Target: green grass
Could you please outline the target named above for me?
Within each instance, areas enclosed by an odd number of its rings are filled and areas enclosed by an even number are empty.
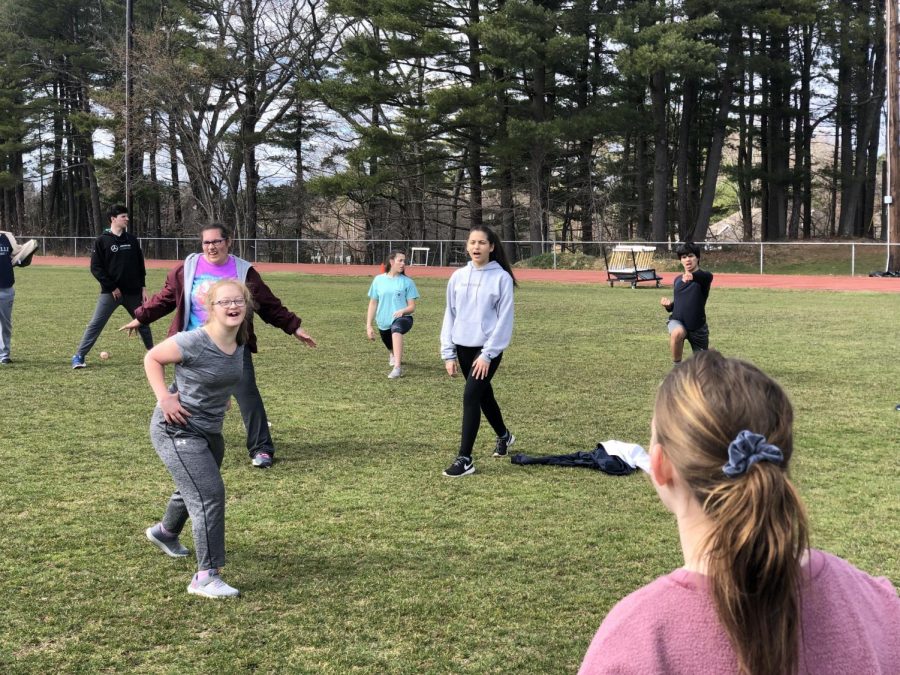
[[[4,468],[0,494],[0,671],[61,672],[536,673],[574,673],[596,627],[618,598],[681,563],[674,524],[643,475],[615,478],[582,470],[516,466],[488,457],[494,441],[485,423],[476,446],[476,476],[456,481],[441,476],[458,443],[462,381],[447,378],[437,355],[444,281],[417,280],[422,296],[409,340],[406,377],[390,382],[385,349],[364,339],[367,279],[270,274],[265,278],[321,345],[312,351],[275,329],[261,325],[257,372],[278,448],[278,463],[268,473],[250,468],[236,410],[226,419],[227,454],[223,470],[228,493],[226,579],[245,593],[237,602],[204,601],[185,594],[194,561],[168,559],[145,541],[142,529],[159,518],[173,483],[149,443],[147,428],[154,400],[141,370],[141,342],[114,332],[128,317],[117,312],[82,371],[70,371],[69,360],[94,306],[97,287],[86,269],[31,268],[18,274],[12,366],[0,369],[0,458]],[[898,446],[900,351],[895,333],[899,298],[894,295],[715,289],[714,285],[709,304],[712,344],[726,353],[752,360],[783,382],[797,411],[795,478],[809,508],[815,545],[844,556],[867,571],[900,581]],[[608,437],[646,443],[654,389],[669,367],[663,313],[653,290],[526,283],[518,290],[515,336],[494,385],[520,452],[539,454],[586,450]],[[150,286],[161,286],[162,272],[152,272]],[[159,322],[153,332],[161,339],[168,322]],[[105,348],[112,358],[103,364],[96,355]]]

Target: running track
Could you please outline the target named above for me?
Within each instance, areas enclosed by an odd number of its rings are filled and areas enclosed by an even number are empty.
[[[860,276],[819,276],[715,273],[715,284],[716,288],[763,288],[805,290],[846,291],[860,291],[900,293],[900,278],[891,278]],[[277,263],[258,263],[253,266],[260,272],[294,272],[315,275],[350,276],[372,277],[380,271],[379,266],[367,265],[299,264]],[[514,269],[517,280],[583,284],[598,284],[607,287],[605,271],[585,270]],[[70,257],[36,256],[33,260],[33,265],[89,267],[90,259],[85,257],[74,258]],[[410,277],[447,278],[458,268],[413,266],[406,269]],[[147,267],[153,269],[169,269],[177,265],[179,261],[157,260],[146,260]],[[661,273],[663,284],[672,286],[676,273]],[[653,284],[643,282],[638,288],[653,288]],[[628,284],[620,284],[615,287],[628,289]]]

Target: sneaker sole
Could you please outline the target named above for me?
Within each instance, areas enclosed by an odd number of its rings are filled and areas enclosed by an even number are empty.
[[[471,475],[475,473],[475,469],[474,465],[467,470],[460,474],[456,475],[446,473],[446,471],[441,475],[453,478],[465,477],[463,476]]]
[[[266,463],[258,463],[254,460],[251,460],[251,465],[255,468],[263,469],[267,469],[272,467],[273,461],[270,461]]]
[[[155,537],[152,533],[152,528],[148,528],[144,531],[148,540],[169,556],[175,558],[181,558],[189,556],[189,551],[185,550],[185,553],[173,552],[167,547],[165,543]]]
[[[72,369],[82,369],[87,367],[86,364],[79,364],[78,365],[74,365],[73,364]]]
[[[194,588],[190,583],[187,588],[187,593],[202,597],[217,600],[221,600],[239,597],[240,593],[239,591],[234,595],[221,595],[211,594],[204,591],[203,587]]]

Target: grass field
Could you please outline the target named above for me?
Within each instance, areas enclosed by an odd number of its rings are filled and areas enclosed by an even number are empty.
[[[405,378],[389,381],[385,349],[363,337],[368,279],[269,274],[265,279],[321,345],[311,351],[277,330],[262,326],[256,368],[278,448],[277,464],[267,472],[249,467],[239,416],[233,410],[226,421],[227,453],[223,471],[228,494],[226,579],[244,592],[237,601],[215,602],[186,595],[194,560],[169,560],[144,539],[143,529],[159,518],[173,483],[150,445],[147,428],[154,401],[141,369],[142,344],[112,331],[128,319],[123,310],[116,314],[80,372],[68,364],[96,301],[96,284],[84,268],[32,268],[18,272],[12,366],[0,368],[0,590],[0,671],[35,672],[558,673],[573,673],[604,614],[625,594],[682,563],[675,528],[644,475],[615,478],[583,470],[520,466],[489,458],[494,439],[485,423],[476,446],[476,475],[455,481],[441,476],[458,443],[462,381],[447,378],[437,354],[445,282],[423,279]],[[898,308],[897,295],[715,289],[714,285],[708,305],[712,344],[727,354],[750,359],[784,383],[797,412],[794,477],[810,511],[814,544],[900,583],[900,465]],[[646,444],[654,389],[670,365],[658,290],[527,283],[517,291],[515,335],[494,384],[520,452],[539,454],[588,450],[610,437]],[[159,289],[163,273],[155,271],[148,284]],[[161,340],[168,322],[158,323],[153,334]]]

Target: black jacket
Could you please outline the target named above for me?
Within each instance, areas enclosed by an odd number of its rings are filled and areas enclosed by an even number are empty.
[[[118,238],[108,229],[95,240],[91,258],[91,272],[100,283],[102,293],[110,293],[117,288],[126,294],[139,293],[145,286],[146,269],[143,255],[138,240],[126,230]]]

